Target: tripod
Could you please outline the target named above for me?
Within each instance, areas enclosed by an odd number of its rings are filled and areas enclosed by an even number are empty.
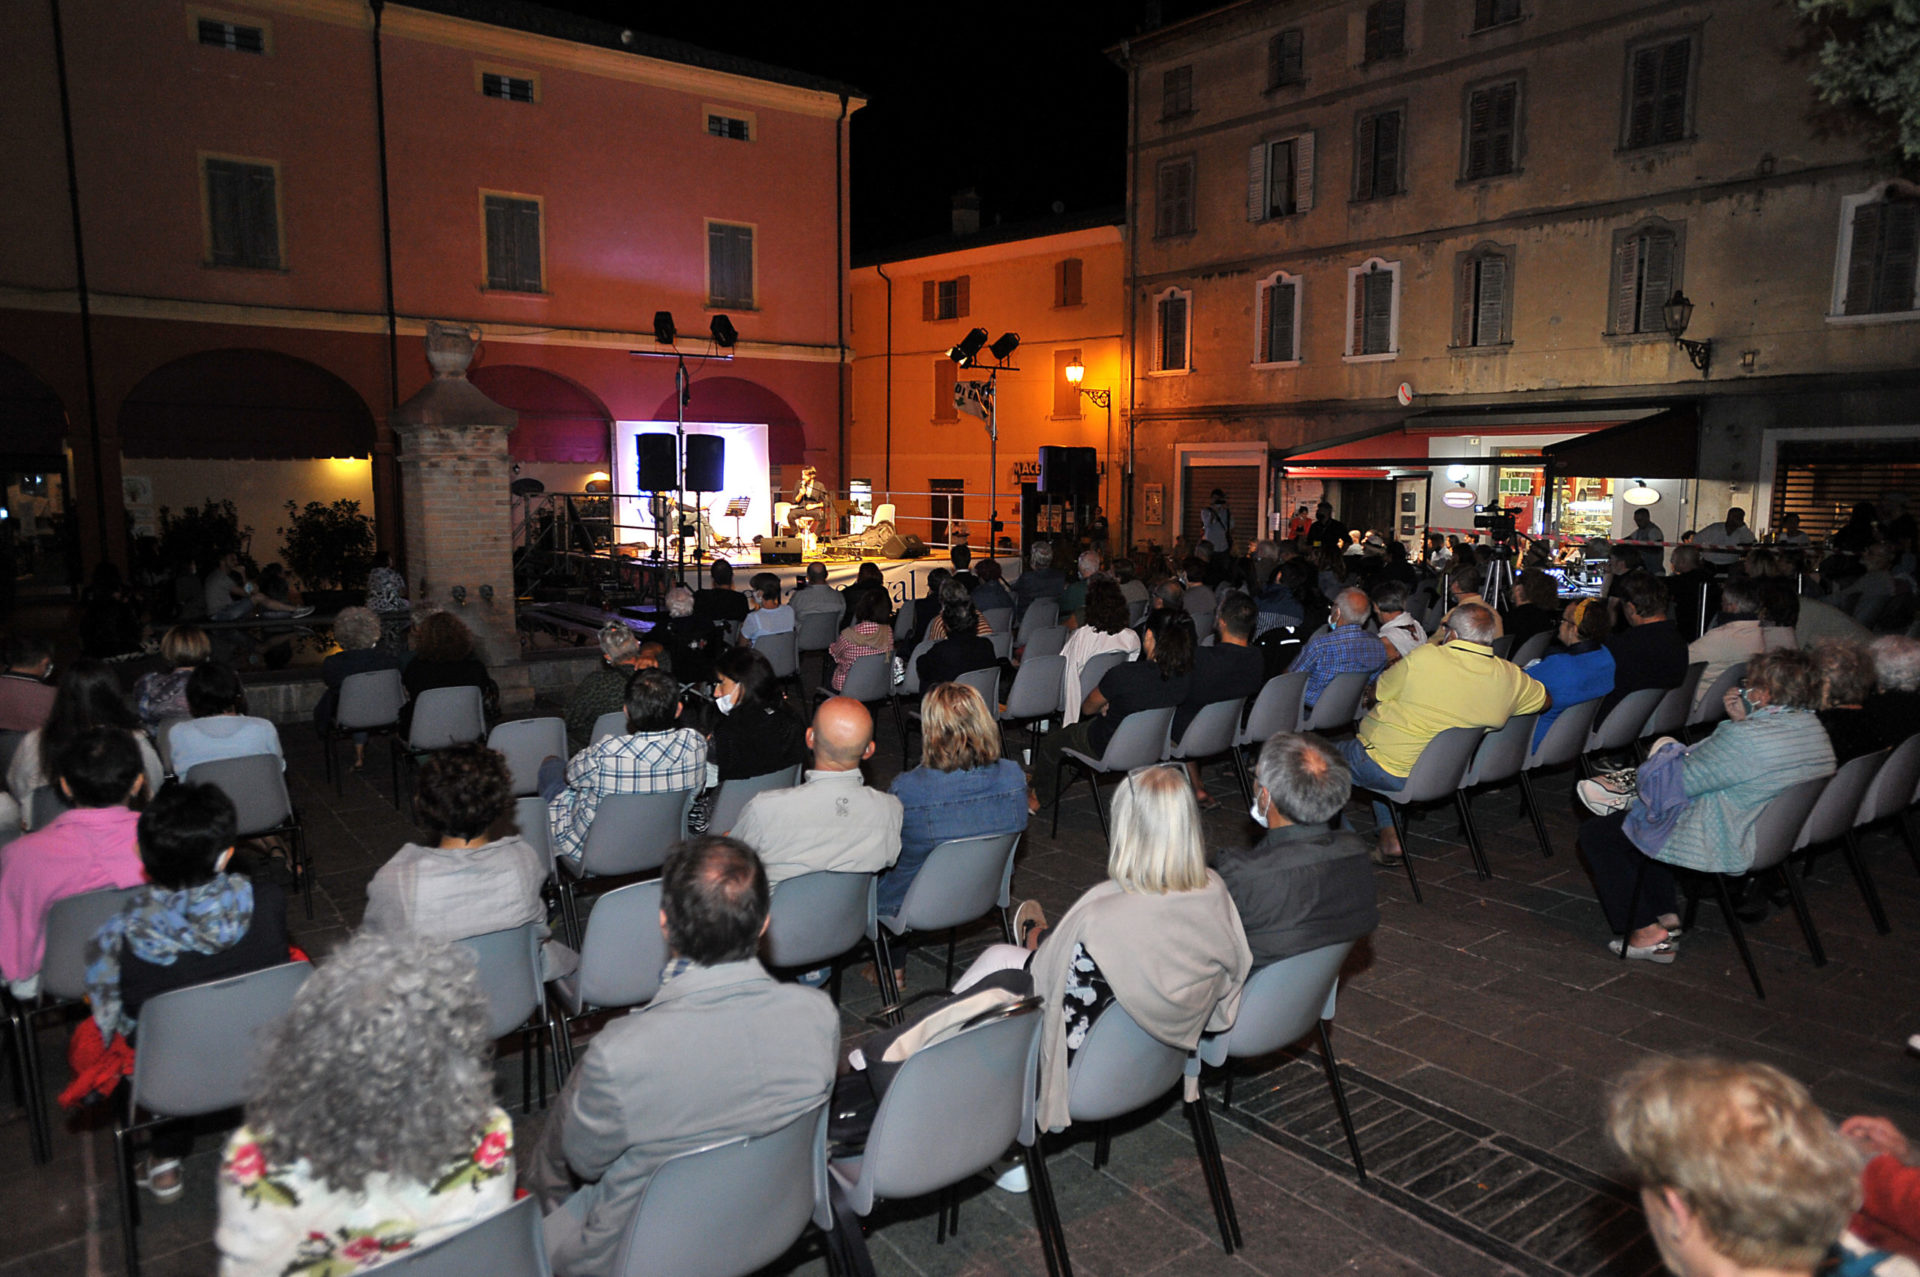
[[[1501,610],[1506,602],[1511,602],[1514,585],[1513,552],[1511,548],[1503,544],[1496,547],[1493,560],[1488,566],[1485,580],[1481,593],[1488,606],[1497,611]]]

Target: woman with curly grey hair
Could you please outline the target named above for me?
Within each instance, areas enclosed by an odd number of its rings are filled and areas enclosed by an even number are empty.
[[[358,1272],[450,1235],[512,1204],[514,1188],[511,1120],[493,1102],[488,1009],[472,957],[466,951],[416,937],[361,934],[317,968],[268,1042],[260,1076],[267,1081],[223,1152],[216,1238],[223,1277],[313,1272]]]
[[[341,686],[348,677],[357,674],[399,668],[396,656],[381,645],[382,623],[372,610],[358,606],[341,609],[333,624],[333,636],[340,649],[323,659],[321,670],[326,689],[314,707],[314,722],[323,735],[331,730]],[[355,732],[353,770],[363,769],[367,732]]]

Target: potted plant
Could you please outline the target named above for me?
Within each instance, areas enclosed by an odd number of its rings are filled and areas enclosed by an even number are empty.
[[[310,500],[303,508],[293,500],[287,501],[288,525],[278,529],[283,539],[281,557],[287,567],[301,581],[303,601],[325,612],[364,602],[366,581],[375,548],[373,522],[359,510],[359,502],[343,498],[328,504]]]

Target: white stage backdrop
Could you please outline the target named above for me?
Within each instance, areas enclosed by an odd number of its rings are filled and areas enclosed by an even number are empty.
[[[753,537],[772,533],[768,427],[764,424],[687,423],[684,429],[687,435],[713,435],[724,439],[724,491],[698,496],[690,491],[685,495],[689,504],[700,500],[715,533],[730,539],[735,536],[735,522],[721,516],[729,501],[742,496],[750,499],[747,516],[737,525],[740,538],[750,543]],[[646,509],[646,498],[637,493],[638,437],[643,434],[675,434],[675,422],[620,422],[613,423],[613,484],[616,502],[616,537],[620,542],[652,541],[651,522]],[[740,562],[743,556],[732,553],[733,561]]]

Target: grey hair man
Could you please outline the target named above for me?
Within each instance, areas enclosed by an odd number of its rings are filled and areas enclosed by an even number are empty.
[[[1237,907],[1257,968],[1323,946],[1356,940],[1372,932],[1380,921],[1367,842],[1352,831],[1330,829],[1351,794],[1350,768],[1326,742],[1313,734],[1279,733],[1266,741],[1255,768],[1258,782],[1250,815],[1267,832],[1253,847],[1221,850],[1214,863]]]
[[[1371,600],[1364,590],[1348,587],[1335,595],[1331,630],[1311,639],[1294,662],[1292,670],[1306,672],[1306,681],[1303,690],[1303,705],[1311,709],[1335,677],[1348,673],[1357,673],[1372,677],[1389,664],[1389,654],[1377,637],[1363,629],[1371,610]]]
[[[1405,609],[1410,591],[1405,583],[1397,580],[1383,579],[1374,585],[1369,595],[1378,624],[1378,636],[1387,651],[1389,663],[1400,659],[1417,646],[1426,641],[1427,636],[1422,624]]]
[[[1010,584],[1014,600],[1016,623],[1025,616],[1027,609],[1036,601],[1042,599],[1058,600],[1066,586],[1064,574],[1054,567],[1054,550],[1051,543],[1043,541],[1034,546],[1029,554],[1027,568]]]
[[[1875,669],[1877,688],[1863,703],[1883,746],[1898,745],[1920,729],[1920,640],[1903,635],[1887,635],[1874,640],[1869,649]]]

